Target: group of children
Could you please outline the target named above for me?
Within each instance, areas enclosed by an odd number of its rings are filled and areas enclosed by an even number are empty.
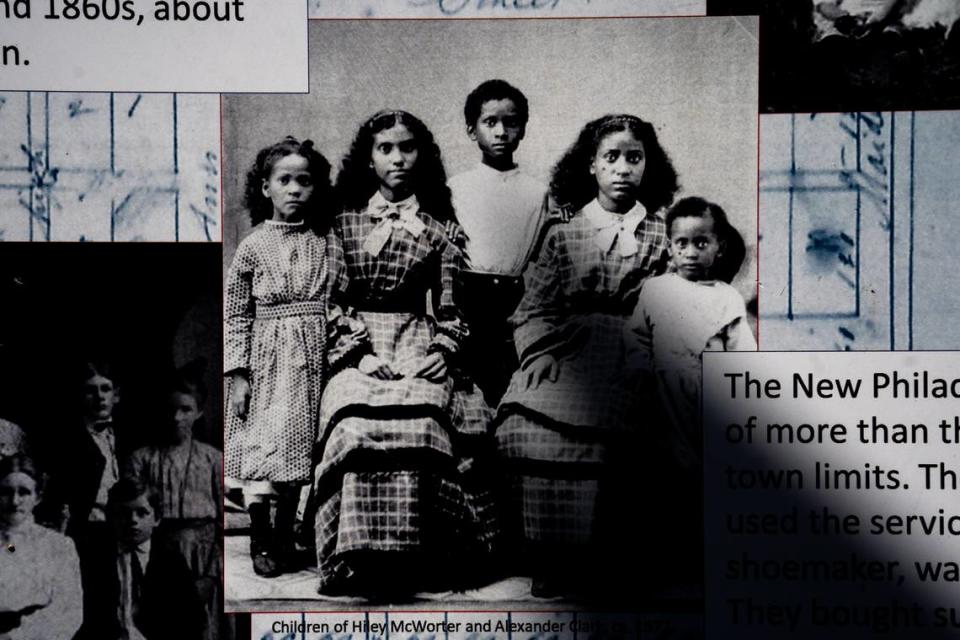
[[[666,431],[682,436],[688,455],[696,456],[700,353],[705,349],[755,349],[743,300],[729,284],[745,256],[743,241],[719,206],[694,197],[672,204],[679,180],[651,125],[632,115],[608,115],[588,123],[555,168],[549,190],[519,170],[513,157],[525,134],[529,113],[524,93],[502,80],[489,80],[468,95],[464,111],[467,134],[481,149],[480,165],[447,181],[439,148],[425,123],[405,111],[380,111],[362,124],[332,186],[329,163],[309,143],[288,138],[259,152],[247,179],[246,202],[256,229],[240,243],[226,282],[225,373],[230,384],[225,474],[242,482],[250,516],[252,568],[264,577],[299,569],[293,528],[301,487],[310,486],[305,518],[313,526],[321,593],[384,596],[470,587],[501,574],[497,559],[525,563],[536,595],[584,592],[604,562],[621,557],[630,545],[629,506],[636,498],[635,454]]]
[[[145,435],[132,433],[113,420],[120,400],[119,381],[109,363],[85,362],[76,376],[81,393],[82,419],[66,428],[45,474],[40,472],[25,447],[0,455],[0,536],[9,544],[1,560],[5,585],[15,589],[25,606],[6,618],[0,617],[0,637],[33,640],[142,639],[189,638],[209,640],[220,638],[222,561],[222,454],[218,449],[193,439],[194,426],[202,419],[205,394],[200,360],[177,372],[168,383],[162,426],[150,445],[132,450],[128,443]]]

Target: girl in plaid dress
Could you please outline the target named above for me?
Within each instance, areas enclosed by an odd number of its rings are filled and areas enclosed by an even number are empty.
[[[630,115],[610,115],[588,123],[553,171],[550,193],[558,203],[577,212],[568,223],[552,227],[536,262],[526,271],[526,292],[512,319],[521,367],[513,376],[499,409],[496,437],[499,450],[510,470],[513,514],[534,576],[533,595],[598,591],[596,584],[586,584],[593,570],[628,563],[628,546],[636,547],[636,532],[620,514],[636,497],[636,443],[640,411],[638,390],[624,363],[623,325],[633,308],[644,280],[665,270],[668,259],[668,241],[661,209],[670,204],[678,187],[676,174],[651,125]]]
[[[291,566],[294,554],[294,525],[300,488],[309,482],[324,367],[328,291],[338,276],[327,253],[332,249],[322,226],[330,224],[324,210],[330,191],[329,164],[309,140],[301,142],[290,137],[260,151],[247,177],[246,202],[255,229],[239,245],[225,284],[225,374],[230,385],[225,454],[225,476],[244,481],[244,492],[251,520],[251,554],[256,574],[273,577]],[[275,522],[271,517],[271,500],[276,502]]]
[[[338,177],[336,190],[343,209],[333,225],[348,278],[346,287],[336,292],[337,316],[331,319],[336,337],[330,346],[329,360],[333,375],[323,396],[314,491],[317,504],[316,531],[321,593],[379,596],[452,588],[484,558],[496,534],[491,499],[481,470],[485,450],[493,451],[486,432],[491,414],[480,396],[453,369],[467,330],[454,303],[454,286],[463,262],[462,250],[451,238],[459,237],[439,150],[425,124],[406,112],[380,111],[360,127]]]

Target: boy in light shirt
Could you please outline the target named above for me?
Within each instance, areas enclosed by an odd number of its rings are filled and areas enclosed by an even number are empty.
[[[527,99],[521,91],[503,80],[493,79],[482,83],[467,96],[464,111],[467,135],[479,146],[482,161],[474,168],[452,178],[449,182],[456,214],[466,236],[467,269],[463,273],[458,295],[458,303],[470,330],[470,337],[464,349],[463,362],[490,406],[496,407],[513,372],[519,366],[508,321],[523,293],[523,272],[538,248],[548,216],[545,199],[546,187],[520,170],[513,157],[524,136],[529,114]]]

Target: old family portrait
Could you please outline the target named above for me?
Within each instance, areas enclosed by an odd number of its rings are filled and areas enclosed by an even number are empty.
[[[319,607],[343,597],[395,603],[435,594],[480,599],[655,597],[677,587],[695,599],[700,572],[699,359],[704,350],[755,350],[757,52],[756,19],[312,22],[310,95],[297,96],[238,95],[224,97],[225,198],[224,277],[225,474],[233,513],[243,523],[232,537],[228,513],[226,584],[228,609],[241,610],[260,599],[286,597],[278,584],[308,582]],[[664,557],[680,540],[687,553]]]
[[[12,312],[0,318],[0,358],[4,363],[0,407],[0,638],[33,640],[190,638],[195,640],[235,637],[222,613],[222,467],[219,381],[221,300],[218,280],[219,246],[213,244],[67,243],[6,243],[0,261],[0,291]]]

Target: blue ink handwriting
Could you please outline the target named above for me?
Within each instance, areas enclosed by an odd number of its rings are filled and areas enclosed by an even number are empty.
[[[127,114],[128,118],[132,118],[136,109],[140,102],[142,98],[142,94],[137,94],[135,99],[129,108]]]
[[[453,16],[461,14],[471,7],[478,12],[486,10],[539,10],[543,9],[552,10],[558,6],[560,0],[409,0],[410,6],[417,7],[436,6],[442,14]]]
[[[80,99],[69,102],[68,107],[69,117],[74,118],[84,114],[95,113],[95,109],[83,106],[83,100]]]

